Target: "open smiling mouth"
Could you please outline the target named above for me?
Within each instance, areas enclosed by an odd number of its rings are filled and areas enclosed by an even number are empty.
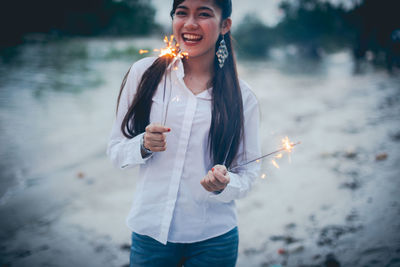
[[[204,38],[200,35],[194,34],[182,34],[182,37],[185,42],[191,44],[189,43],[194,44],[199,42]]]

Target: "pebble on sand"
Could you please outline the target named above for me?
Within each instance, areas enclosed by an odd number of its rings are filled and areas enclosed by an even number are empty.
[[[281,255],[286,254],[286,250],[285,250],[281,248],[280,250],[279,248],[277,252],[279,252],[277,253]]]
[[[387,159],[388,158],[388,154],[386,153],[379,153],[381,154],[377,154],[376,157],[376,161],[382,161]]]
[[[350,148],[352,149],[348,149],[347,152],[346,150],[344,156],[349,159],[353,159],[357,157],[357,153],[354,149]]]

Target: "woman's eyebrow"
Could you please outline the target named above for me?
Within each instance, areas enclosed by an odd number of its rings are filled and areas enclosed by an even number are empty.
[[[199,7],[198,10],[206,10],[211,12],[215,12],[214,11],[212,8],[205,6],[201,6],[203,7]]]
[[[215,11],[211,8],[206,6],[202,6],[196,9],[199,10],[206,10],[212,12],[213,12]],[[184,9],[189,10],[189,8],[188,7],[183,5],[179,5],[176,9]]]
[[[189,8],[183,5],[179,5],[176,9],[180,9],[178,8],[185,9],[189,9]]]

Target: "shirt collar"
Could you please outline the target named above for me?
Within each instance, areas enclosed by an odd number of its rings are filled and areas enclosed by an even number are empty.
[[[184,75],[184,71],[182,59],[179,57],[175,57],[170,64],[167,69],[168,70],[172,69],[176,74],[178,78],[179,79],[183,79]]]
[[[182,59],[179,57],[175,57],[172,61],[168,67],[168,71],[170,69],[172,69],[172,72],[175,72],[178,79],[184,84],[183,77],[184,79],[184,68]],[[213,99],[212,98],[212,87],[194,96],[200,99],[209,100]]]
[[[204,91],[197,95],[195,96],[198,98],[205,100],[212,100],[212,88],[208,88],[208,89]]]

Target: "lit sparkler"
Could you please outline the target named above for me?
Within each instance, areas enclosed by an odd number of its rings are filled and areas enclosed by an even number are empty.
[[[239,164],[233,167],[228,169],[228,171],[231,171],[243,166],[247,165],[251,163],[255,162],[259,163],[261,159],[268,157],[272,155],[279,154],[275,157],[278,158],[282,158],[282,153],[279,153],[285,151],[290,153],[296,145],[298,145],[302,143],[300,142],[294,143],[290,142],[289,138],[288,137],[284,137],[286,138],[282,139],[282,146],[281,148],[277,150],[267,154],[260,157],[241,164]],[[275,167],[279,168],[279,166],[274,159],[273,161],[272,159],[272,163]]]
[[[179,45],[175,40],[174,35],[170,35],[169,39],[166,35],[163,40],[166,45],[166,47],[159,49],[154,49],[153,52],[159,52],[159,57],[166,57],[170,59],[180,58],[181,59],[188,58],[189,54],[186,52],[180,51]],[[175,102],[173,101],[179,102],[179,97],[174,97],[171,101],[167,101],[166,108],[165,103],[167,79],[167,74],[169,78],[170,89],[168,99],[171,99],[172,86],[171,85],[171,71],[167,72],[165,75],[164,81],[163,104],[163,109],[161,121],[162,121],[162,125],[165,125],[167,118],[168,110],[170,102]],[[140,49],[139,52],[141,54],[145,54],[151,52],[148,50]],[[179,70],[176,66],[172,70]]]
[[[166,47],[160,49],[156,49],[152,50],[155,52],[159,52],[159,57],[179,58],[186,58],[190,55],[186,52],[184,52],[180,51],[179,45],[174,39],[174,35],[170,35],[169,39],[166,35],[164,38],[164,42],[166,45]],[[145,54],[151,52],[148,50],[140,49],[139,52],[141,54]]]

